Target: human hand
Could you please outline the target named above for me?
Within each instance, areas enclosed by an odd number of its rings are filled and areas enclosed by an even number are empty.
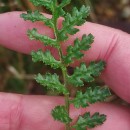
[[[85,53],[84,62],[88,62],[92,60],[98,60],[100,59],[105,60],[107,65],[105,70],[102,75],[102,79],[108,84],[115,93],[123,99],[130,103],[130,79],[129,81],[130,73],[130,68],[129,70],[130,63],[129,58],[130,60],[130,35],[115,29],[114,29],[99,25],[90,23],[85,23],[80,29],[81,31],[75,35],[70,37],[70,39],[65,45],[64,43],[63,49],[65,50],[66,46],[72,43],[75,37],[81,37],[83,33],[89,34],[87,33],[92,33],[95,37],[95,41],[92,46],[92,47],[89,51]],[[34,129],[43,130],[54,130],[52,129],[62,130],[65,128],[61,123],[53,121],[50,115],[51,109],[57,104],[62,104],[63,102],[62,97],[33,96],[28,96],[9,94],[1,93],[0,96],[0,129],[3,130],[7,130],[11,129],[16,130],[20,129],[23,130],[36,130]],[[27,29],[35,27],[42,33],[47,35],[53,37],[53,33],[48,27],[42,26],[42,23],[37,23],[33,24],[30,22],[26,22],[19,18],[20,12],[14,12],[12,13],[0,14],[0,44],[10,49],[24,53],[29,54],[32,50],[36,50],[39,48],[47,49],[43,45],[36,41],[30,41],[26,35]],[[93,129],[94,130],[130,130],[130,109],[125,107],[102,103],[103,104],[95,104],[86,109],[89,110],[93,113],[93,112],[98,111],[107,115],[107,121],[103,125]],[[81,109],[78,111],[71,108],[72,113],[70,114],[74,117],[79,114],[84,113],[85,109]],[[57,52],[53,48],[49,48],[52,52],[57,58]],[[71,66],[74,66],[79,63],[77,63]]]

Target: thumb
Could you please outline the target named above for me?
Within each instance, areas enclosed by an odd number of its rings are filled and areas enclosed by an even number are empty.
[[[37,130],[35,129],[42,130],[55,130],[53,129],[60,130],[64,130],[64,125],[58,121],[54,121],[50,114],[52,109],[58,104],[63,104],[64,102],[63,98],[62,97],[58,97],[38,96],[28,96],[9,94],[1,93],[0,96],[0,122],[0,129],[3,130],[11,130],[9,129],[16,130]],[[76,110],[71,105],[71,117],[76,119],[78,115],[82,114],[87,111],[90,111],[92,115],[95,112],[99,112],[102,114],[106,114],[107,118],[106,122],[102,125],[95,128],[93,129],[96,130],[129,130],[130,128],[130,110],[127,108],[110,104],[104,104],[96,104],[91,106],[86,109],[82,109]]]

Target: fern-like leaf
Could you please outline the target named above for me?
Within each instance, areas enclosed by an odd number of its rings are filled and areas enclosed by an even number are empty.
[[[89,106],[89,104],[93,104],[94,103],[103,101],[108,97],[111,95],[109,89],[107,88],[102,88],[97,86],[97,87],[94,88],[88,87],[85,93],[83,93],[80,91],[78,91],[75,98],[69,101],[72,103],[73,103],[76,108],[79,108],[80,106],[84,108],[85,107]]]
[[[75,25],[79,26],[83,24],[84,22],[85,24],[85,18],[89,15],[90,9],[89,7],[85,7],[84,4],[79,11],[76,7],[74,9],[73,7],[72,14],[72,15],[68,13],[65,15],[65,18],[63,22],[63,27],[60,31],[59,29],[59,38],[62,42],[63,41],[68,39],[68,35],[66,34],[70,34],[72,35],[78,32],[80,30],[76,28],[73,26],[77,26]]]
[[[59,44],[58,46],[57,43],[55,39],[51,39],[50,37],[44,35],[44,36],[38,33],[37,30],[38,29],[33,28],[35,29],[30,30],[29,29],[27,33],[31,41],[32,40],[38,40],[42,42],[42,44],[43,42],[45,46],[50,45],[48,46],[52,46],[58,48],[59,48]]]
[[[78,120],[76,124],[77,125],[72,126],[77,130],[86,130],[86,128],[93,128],[99,125],[103,124],[103,123],[106,119],[106,115],[102,114],[101,115],[97,112],[91,116],[90,117],[90,113],[89,112],[85,113],[83,116],[79,116]]]
[[[68,124],[66,123],[70,123],[72,120],[69,116],[65,108],[65,106],[56,106],[52,111],[51,113],[54,119],[62,122]]]
[[[29,1],[33,3],[33,5],[38,6],[44,6],[45,7],[51,11],[52,11],[53,7],[53,1],[55,0],[31,0]]]
[[[37,10],[33,12],[31,11],[27,11],[27,15],[26,13],[24,13],[20,15],[22,19],[23,18],[26,22],[26,20],[29,20],[33,22],[40,21],[44,22],[45,24],[46,25],[52,28],[53,28],[54,25],[51,19],[47,18]]]
[[[54,69],[60,68],[61,66],[61,62],[56,60],[51,54],[49,50],[48,50],[45,52],[41,51],[43,50],[39,50],[36,52],[32,51],[31,53],[33,62],[43,61],[42,62],[46,64],[44,65],[49,65]]]
[[[69,64],[73,62],[73,58],[76,59],[80,59],[85,55],[80,51],[84,50],[83,51],[89,50],[89,47],[90,49],[92,42],[93,44],[94,38],[92,34],[87,35],[89,36],[84,35],[82,36],[82,40],[81,41],[77,38],[74,42],[74,46],[70,45],[69,47],[68,45],[67,51],[67,55],[62,58],[64,58],[64,62],[65,64]]]
[[[58,6],[61,8],[65,7],[67,5],[72,1],[70,0],[62,0],[61,4]]]
[[[76,69],[74,71],[73,75],[69,76],[68,77],[68,82],[72,84],[77,87],[79,86],[83,86],[84,84],[82,80],[85,80],[86,82],[90,82],[94,81],[95,78],[93,77],[98,76],[102,73],[101,72],[104,68],[105,63],[102,61],[97,62],[99,63],[91,62],[87,68],[85,63],[81,63],[80,67],[76,67]]]
[[[35,79],[36,79],[37,83],[41,84],[42,85],[47,87],[47,89],[50,89],[55,91],[55,90],[60,93],[67,94],[68,94],[68,91],[63,84],[61,84],[59,80],[59,76],[57,74],[53,74],[53,75],[49,73],[47,73],[47,74],[43,76],[40,74],[37,75]]]

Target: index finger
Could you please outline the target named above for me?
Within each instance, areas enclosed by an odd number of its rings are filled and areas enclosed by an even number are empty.
[[[93,44],[92,43],[92,48],[87,52],[85,52],[84,61],[84,62],[88,62],[92,60],[98,60],[102,59],[102,60],[106,61],[106,65],[107,65],[102,77],[106,84],[110,86],[116,94],[125,100],[129,102],[130,102],[130,79],[129,81],[130,75],[130,68],[129,70],[130,62],[130,36],[127,34],[118,30],[110,28],[100,25],[87,22],[82,26],[80,28],[80,32],[75,35],[70,37],[69,41],[67,41],[63,46],[64,51],[66,47],[66,46],[73,43],[74,38],[78,37],[80,38],[84,34],[92,33],[95,37],[95,40]],[[11,13],[1,14],[0,17],[0,44],[4,46],[13,50],[28,54],[29,53],[33,50],[37,50],[38,48],[42,48],[43,50],[47,49],[39,42],[35,41],[30,41],[27,36],[26,33],[28,29],[32,29],[33,27],[38,28],[39,32],[43,34],[45,34],[51,37],[54,37],[53,32],[51,29],[43,25],[42,23],[38,22],[33,24],[30,22],[26,22],[18,16],[23,12],[13,12]],[[51,47],[52,52],[56,57],[56,51],[52,48]]]

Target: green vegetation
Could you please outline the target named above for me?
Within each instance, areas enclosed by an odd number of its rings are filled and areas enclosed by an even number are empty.
[[[102,124],[106,120],[106,116],[97,112],[91,116],[89,112],[87,112],[83,115],[79,115],[77,122],[73,125],[70,123],[74,120],[70,116],[69,112],[70,110],[70,105],[73,104],[76,108],[85,107],[90,106],[88,105],[98,102],[103,101],[110,95],[109,88],[102,88],[98,86],[92,87],[88,87],[85,93],[78,91],[75,98],[71,99],[69,95],[70,91],[69,86],[77,87],[81,88],[84,84],[85,81],[89,83],[94,81],[96,76],[97,77],[100,75],[102,70],[104,69],[105,63],[102,61],[95,62],[93,61],[88,65],[85,63],[81,63],[79,67],[76,67],[72,75],[68,74],[68,66],[73,63],[77,60],[81,59],[84,55],[84,51],[90,50],[89,49],[94,40],[94,38],[92,34],[87,35],[83,35],[81,40],[77,38],[74,41],[74,45],[68,46],[66,51],[67,53],[65,56],[63,53],[63,48],[61,48],[61,45],[66,43],[69,38],[69,35],[74,35],[79,31],[81,31],[74,26],[80,26],[85,23],[86,19],[90,12],[90,8],[83,5],[79,10],[75,7],[73,8],[71,13],[65,12],[63,8],[71,2],[70,0],[62,0],[59,5],[57,0],[29,0],[36,6],[44,6],[52,12],[52,18],[46,18],[43,14],[38,11],[29,11],[26,13],[20,15],[25,20],[29,20],[33,22],[40,21],[44,23],[47,26],[53,29],[54,33],[54,39],[47,36],[43,36],[42,34],[39,34],[36,28],[31,29],[33,30],[28,30],[27,34],[31,40],[37,40],[41,42],[46,46],[50,46],[56,48],[59,53],[59,60],[56,60],[52,53],[48,50],[43,53],[40,49],[36,52],[32,51],[32,58],[34,62],[42,61],[45,65],[49,65],[54,69],[61,69],[63,78],[63,82],[61,82],[59,77],[56,73],[52,74],[47,72],[45,75],[39,74],[35,77],[36,81],[42,85],[47,87],[47,88],[57,92],[64,95],[65,99],[65,104],[62,106],[57,106],[53,109],[51,113],[54,119],[59,121],[65,124],[65,130],[70,130],[74,129],[79,130],[85,130],[88,128],[93,128]],[[62,28],[58,30],[58,19],[63,16]]]

